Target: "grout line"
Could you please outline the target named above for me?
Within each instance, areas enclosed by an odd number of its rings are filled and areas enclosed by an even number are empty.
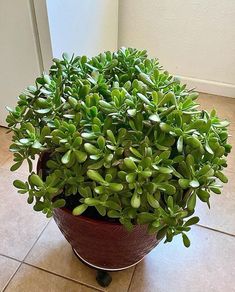
[[[22,261],[16,270],[11,276],[8,280],[4,287],[3,288],[2,292],[4,292],[9,285],[12,280],[22,265]]]
[[[34,243],[33,244],[32,246],[23,259],[22,262],[25,262],[25,260],[29,254],[36,244],[47,227],[51,221],[53,219],[50,219],[41,232]]]
[[[52,220],[49,220],[49,221],[43,229],[37,238],[35,242],[34,242],[32,246],[25,256],[21,262],[19,266],[9,279],[5,286],[4,287],[2,291],[3,292],[4,292],[14,277],[19,270],[22,265],[24,262],[24,261],[30,252],[38,241],[44,231],[50,222]]]
[[[96,290],[100,292],[104,292],[105,291],[93,286],[86,283],[81,282],[69,277],[59,274],[58,274],[55,272],[42,268],[26,262],[22,263],[24,264],[37,269],[53,275],[64,279],[67,280],[71,281],[77,284],[80,284],[89,288],[95,289]]]
[[[16,270],[9,279],[6,284],[3,288],[2,292],[4,292],[8,286],[11,281],[14,277],[22,265],[22,261]]]
[[[217,232],[218,233],[219,233],[233,237],[235,237],[235,235],[221,230],[218,230],[214,228],[198,224],[196,224],[196,226],[206,229]]]
[[[0,253],[0,256],[5,257],[7,258],[21,263],[22,261],[13,257]]]
[[[134,277],[135,272],[137,267],[137,265],[135,265],[133,273],[131,277],[129,285],[127,291],[128,292],[130,291],[130,286],[131,288],[132,281]]]

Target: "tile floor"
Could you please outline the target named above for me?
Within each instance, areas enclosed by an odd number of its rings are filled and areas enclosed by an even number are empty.
[[[69,245],[63,237],[52,219],[48,220],[42,214],[31,211],[31,206],[26,204],[26,198],[18,194],[12,186],[12,181],[17,177],[27,177],[27,170],[26,166],[15,174],[8,171],[11,164],[11,154],[7,151],[10,141],[10,136],[6,134],[6,129],[0,128],[0,255],[0,290],[17,292],[62,291],[104,291],[95,281],[95,271],[81,264],[74,255]],[[223,194],[219,196],[215,195],[211,203],[211,212],[202,204],[198,205],[197,212],[201,218],[200,225],[194,227],[190,233],[191,245],[189,249],[184,248],[179,237],[171,244],[161,244],[154,250],[140,263],[135,267],[126,271],[112,273],[113,281],[106,291],[121,292],[129,291],[134,292],[180,292],[223,291],[230,292],[235,291],[235,182],[234,154],[230,154],[229,166],[226,172],[230,180],[228,184],[224,186]],[[231,120],[230,132],[231,136],[230,140],[235,150],[235,99],[214,96],[201,93],[200,102],[205,109],[217,108],[219,115]]]

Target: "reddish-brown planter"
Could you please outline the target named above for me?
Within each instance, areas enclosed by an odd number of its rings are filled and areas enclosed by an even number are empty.
[[[118,270],[127,268],[137,263],[142,260],[144,256],[148,254],[158,243],[155,235],[149,235],[147,232],[147,227],[144,225],[135,225],[133,230],[130,232],[125,229],[122,224],[87,218],[83,216],[75,216],[68,210],[64,208],[56,209],[55,208],[53,216],[58,226],[65,237],[74,249],[79,257],[88,264],[100,269],[111,270]]]
[[[53,216],[59,228],[64,236],[71,245],[79,257],[85,262],[93,267],[111,271],[114,270],[119,270],[128,268],[142,260],[144,256],[148,254],[159,242],[156,238],[156,235],[149,235],[147,232],[147,225],[135,225],[131,232],[125,229],[124,226],[119,223],[107,222],[109,221],[92,219],[84,216],[74,216],[71,211],[65,208],[58,208],[53,211]],[[45,169],[46,161],[49,157],[50,154],[46,153],[39,158],[37,169],[38,173]]]

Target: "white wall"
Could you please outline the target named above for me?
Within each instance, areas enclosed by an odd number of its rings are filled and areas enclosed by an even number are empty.
[[[28,85],[33,84],[35,79],[43,70],[48,71],[51,64],[52,55],[56,57],[61,57],[62,52],[80,54],[93,55],[105,50],[116,50],[118,37],[118,0],[22,0],[18,1],[12,0],[0,0],[0,62],[1,66],[0,77],[0,87],[1,91],[0,100],[0,125],[6,125],[5,119],[7,114],[6,105],[14,107],[17,101],[17,97]]]
[[[61,57],[62,53],[66,52],[70,54],[74,53],[78,55],[83,55],[83,54],[91,56],[99,53],[105,50],[116,50],[117,46],[118,20],[118,0],[47,0],[47,6],[53,55],[56,57]]]
[[[130,46],[140,48],[146,48],[152,56],[158,57],[161,63],[168,71],[177,75],[183,76],[182,80],[193,86],[197,86],[197,90],[206,92],[235,97],[235,0],[139,0],[120,0],[119,7],[119,46]]]
[[[1,92],[0,99],[0,125],[6,125],[5,120],[7,114],[6,105],[14,107],[17,100],[17,96],[29,85],[34,83],[35,78],[39,75],[42,68],[42,63],[38,54],[38,48],[34,28],[34,22],[32,13],[32,7],[29,0],[23,0],[19,1],[11,0],[6,1],[0,1],[0,88]]]

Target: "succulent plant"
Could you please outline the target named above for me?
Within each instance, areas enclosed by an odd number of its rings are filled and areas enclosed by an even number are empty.
[[[209,205],[210,193],[221,194],[219,181],[226,183],[227,179],[222,171],[227,166],[225,158],[232,148],[227,142],[227,121],[220,121],[214,109],[210,112],[198,109],[197,99],[198,93],[188,89],[161,67],[157,59],[149,59],[146,52],[130,48],[121,48],[116,53],[106,52],[92,58],[63,55],[62,60],[54,59],[48,75],[44,74],[37,78],[34,86],[29,86],[25,92],[19,96],[18,103],[15,109],[9,109],[7,120],[10,129],[14,132],[13,143],[9,148],[14,154],[15,164],[11,167],[12,171],[18,169],[26,159],[29,165],[29,176],[26,182],[18,180],[14,181],[14,186],[19,189],[20,194],[28,193],[28,203],[33,203],[35,211],[41,211],[50,217],[54,208],[63,207],[72,198],[77,198],[78,203],[73,210],[74,216],[79,216],[89,208],[93,208],[101,215],[119,220],[130,231],[135,224],[148,224],[149,233],[155,233],[159,239],[166,237],[166,241],[170,242],[175,235],[182,234],[184,246],[189,247],[190,242],[186,234],[190,227],[199,221],[198,217],[192,217],[198,199]],[[47,175],[45,179],[32,170],[32,161],[45,152],[50,154],[47,163]]]

